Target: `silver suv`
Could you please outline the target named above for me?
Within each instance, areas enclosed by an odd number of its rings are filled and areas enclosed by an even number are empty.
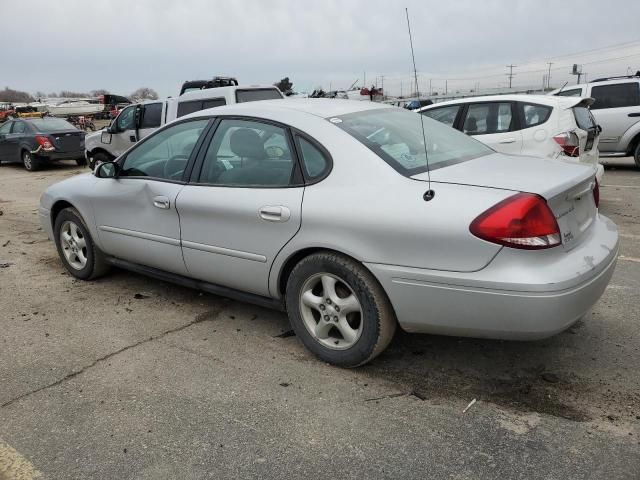
[[[592,97],[595,101],[591,108],[593,114],[597,122],[602,128],[599,145],[600,154],[602,157],[633,156],[636,164],[640,169],[640,71],[632,76],[601,78],[586,84],[575,85],[551,92],[552,95],[567,96]]]

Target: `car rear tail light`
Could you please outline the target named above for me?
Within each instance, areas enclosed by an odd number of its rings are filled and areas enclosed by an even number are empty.
[[[39,135],[38,134],[35,138],[38,144],[41,146],[42,150],[47,151],[51,151],[55,150],[55,148],[48,137]]]
[[[599,184],[596,178],[595,183],[595,185],[593,191],[593,196],[596,208],[600,207],[599,206],[600,195],[599,192]]]
[[[555,141],[561,148],[563,153],[568,156],[573,157],[579,157],[580,154],[579,139],[575,132],[565,132],[552,137]]]
[[[560,231],[556,220],[545,200],[537,195],[526,193],[519,193],[502,201],[489,209],[476,218],[470,225],[470,231],[473,235],[490,242],[514,248],[525,249],[542,249],[554,247],[561,243]]]

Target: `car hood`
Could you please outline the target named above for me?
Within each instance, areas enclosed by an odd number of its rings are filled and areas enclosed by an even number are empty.
[[[578,164],[569,160],[555,159],[494,153],[468,161],[431,171],[431,181],[438,182],[468,185],[524,192],[535,193],[549,199],[595,176],[596,169],[594,165]],[[428,181],[428,172],[412,176],[414,180]]]

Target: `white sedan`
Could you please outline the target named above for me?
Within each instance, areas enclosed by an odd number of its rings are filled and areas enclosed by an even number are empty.
[[[572,159],[582,163],[596,165],[598,170],[596,178],[600,184],[605,170],[598,162],[599,157],[598,146],[601,128],[597,125],[588,107],[593,103],[593,99],[577,97],[556,97],[532,95],[500,95],[467,98],[438,103],[421,108],[419,112],[474,137],[499,152],[509,154],[519,154],[539,157]]]

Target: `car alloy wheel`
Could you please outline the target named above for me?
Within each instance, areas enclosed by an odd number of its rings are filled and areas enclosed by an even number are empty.
[[[358,299],[349,285],[342,279],[335,275],[327,273],[319,273],[307,279],[300,292],[300,313],[306,328],[312,337],[324,347],[336,350],[343,350],[351,348],[361,336],[363,327],[362,316],[362,309]]]
[[[27,151],[23,151],[23,163],[26,170],[31,171],[33,170],[33,159],[31,153]]]
[[[71,221],[67,220],[62,225],[60,229],[60,237],[59,237],[61,248],[66,260],[70,266],[76,270],[81,270],[85,268],[87,264],[87,248],[86,241],[82,232],[79,228],[77,224]]]

